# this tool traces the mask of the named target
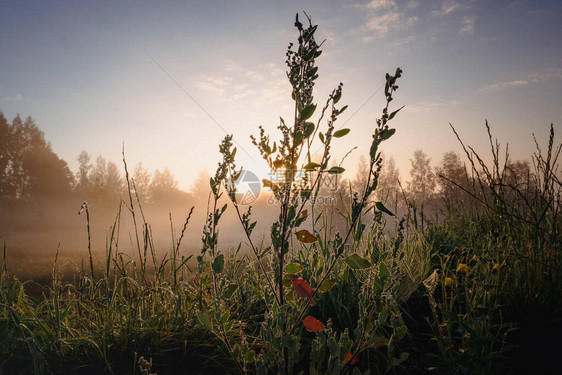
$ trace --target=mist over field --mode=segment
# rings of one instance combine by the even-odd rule
[[[557,338],[562,336],[562,149],[560,138],[562,75],[562,3],[557,1],[403,0],[325,0],[306,3],[311,9],[295,13],[303,5],[299,1],[269,2],[47,2],[0,2],[0,349],[0,374],[281,374],[506,374],[559,373]]]
[[[160,263],[178,250],[179,256],[192,257],[190,265],[202,250],[201,232],[209,215],[210,173],[202,170],[188,193],[180,189],[173,173],[167,169],[150,172],[140,163],[133,167],[128,166],[128,181],[123,161],[118,164],[99,156],[95,160],[84,150],[78,157],[80,170],[71,172],[65,161],[59,158],[31,116],[23,120],[18,116],[9,123],[0,112],[0,130],[6,146],[2,159],[4,167],[1,182],[0,235],[9,256],[9,271],[24,280],[42,281],[49,277],[56,255],[58,264],[68,278],[85,271],[91,247],[95,268],[102,269],[109,253],[123,255],[127,260],[138,263],[146,251]],[[385,232],[392,235],[401,217],[408,214],[408,207],[415,202],[426,219],[440,221],[453,199],[458,204],[468,197],[460,190],[454,191],[455,186],[467,188],[469,179],[466,162],[455,152],[445,152],[441,161],[432,162],[421,149],[412,153],[409,181],[403,181],[393,158],[389,157],[381,173],[375,197],[395,212],[396,216],[385,223]],[[346,232],[345,216],[352,198],[351,191],[358,191],[365,184],[367,165],[362,157],[355,176],[328,174],[316,202],[316,216],[322,211],[330,218],[328,224],[332,231]],[[276,220],[278,203],[268,187],[254,174],[249,173],[250,183],[256,186],[253,192],[249,190],[247,181],[238,183],[239,200],[248,199],[244,194],[254,194],[240,206],[245,209],[251,206],[254,215],[261,218],[254,231],[255,240],[265,247],[270,241],[270,230],[265,223]],[[227,251],[234,251],[240,244],[241,254],[248,254],[248,242],[234,209],[230,206],[225,212],[219,232],[220,245]],[[507,160],[509,171],[508,179],[515,185],[523,184],[533,171],[530,162]],[[193,212],[184,231],[184,225],[192,207]],[[220,201],[220,207],[229,202],[224,196]],[[175,249],[181,236],[180,249]],[[135,224],[131,211],[135,211]]]

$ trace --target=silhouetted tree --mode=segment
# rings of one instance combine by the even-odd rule
[[[411,180],[408,184],[408,191],[411,199],[416,205],[423,206],[425,202],[432,198],[434,194],[436,186],[435,176],[430,165],[430,158],[421,150],[416,150],[414,153],[414,159],[410,159],[411,164],[411,168],[410,172]]]
[[[452,208],[452,204],[456,206],[461,209],[468,198],[468,192],[472,192],[471,181],[469,177],[465,166],[461,161],[459,155],[451,151],[445,153],[440,165],[435,169],[439,187],[439,196],[444,199],[445,203],[448,208]]]
[[[106,160],[102,156],[98,156],[94,165],[89,175],[90,187],[89,195],[96,199],[102,200],[105,194],[104,187],[105,187],[107,172],[107,165]]]
[[[108,161],[107,164],[107,174],[105,183],[108,194],[114,197],[119,197],[123,193],[124,187],[124,181],[120,174],[119,169],[115,163]]]
[[[50,145],[46,141],[43,133],[34,123],[31,117],[27,117],[23,122],[18,114],[9,126],[3,114],[0,117],[0,137],[2,144],[0,151],[0,188],[1,196],[5,199],[14,200],[21,199],[28,200],[36,198],[43,199],[68,194],[73,186],[74,178],[65,161],[59,158],[52,150]]]
[[[82,151],[77,159],[79,163],[79,169],[76,175],[77,183],[76,187],[76,191],[82,194],[87,194],[91,187],[89,176],[90,172],[92,168],[91,161],[91,157],[86,151]]]
[[[207,169],[202,169],[204,170],[200,170],[197,178],[193,184],[191,188],[191,192],[197,202],[201,204],[206,204],[208,198],[211,191],[209,182],[211,175]]]
[[[27,177],[24,193],[27,198],[60,198],[64,196],[68,196],[74,182],[74,178],[66,162],[58,157],[51,149],[49,145],[40,142],[34,145],[25,155],[23,164]]]
[[[360,192],[364,190],[367,182],[368,166],[364,155],[361,155],[359,160],[358,169],[355,178],[352,182],[353,191]]]
[[[110,161],[106,161],[102,156],[98,156],[89,176],[90,186],[90,190],[88,195],[98,202],[108,203],[112,203],[120,198],[124,188],[124,182],[116,164]]]
[[[389,157],[385,161],[379,180],[377,187],[376,194],[377,199],[386,204],[396,212],[398,212],[399,202],[401,202],[400,177],[399,171],[393,158]]]
[[[11,134],[11,129],[10,125],[1,111],[0,113],[0,198],[7,199],[13,196],[10,178],[11,166],[11,145],[12,141]]]
[[[142,163],[138,163],[135,168],[133,175],[133,179],[136,190],[136,194],[137,194],[142,204],[148,203],[150,198],[149,193],[151,181],[151,174],[143,167]]]
[[[150,200],[152,204],[167,208],[185,203],[188,193],[182,191],[177,188],[178,184],[173,175],[166,167],[162,172],[158,170],[155,171],[153,177],[149,190]]]

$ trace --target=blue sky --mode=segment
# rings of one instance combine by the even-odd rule
[[[367,154],[370,134],[383,103],[382,86],[385,74],[400,66],[405,72],[395,99],[396,105],[407,105],[394,122],[398,133],[385,147],[385,154],[393,156],[406,179],[413,150],[423,149],[436,164],[447,150],[461,151],[448,124],[452,122],[466,142],[488,155],[484,119],[488,119],[496,136],[505,144],[509,142],[512,159],[529,159],[534,147],[532,132],[545,144],[550,122],[562,130],[562,1],[401,1],[385,0],[363,1],[145,1],[1,1],[0,5],[0,109],[9,120],[17,114],[32,116],[59,155],[76,171],[76,158],[82,149],[119,163],[123,141],[130,166],[140,161],[150,170],[168,167],[187,190],[203,168],[213,170],[219,158],[217,145],[227,132],[233,133],[242,150],[238,164],[262,172],[258,153],[248,140],[261,124],[274,135],[279,116],[291,117],[290,87],[286,79],[284,61],[287,44],[295,39],[294,13],[306,11],[319,26],[317,39],[325,39],[323,55],[318,59],[319,75],[316,98],[320,104],[339,82],[345,83],[341,102],[350,106],[339,122],[352,130],[333,151],[341,157],[354,146],[359,146],[343,164],[352,172],[361,154]],[[183,90],[205,109],[209,117]]]

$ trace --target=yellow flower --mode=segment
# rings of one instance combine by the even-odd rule
[[[457,273],[467,273],[468,269],[468,268],[467,264],[461,263],[460,262],[456,270]]]
[[[444,282],[445,287],[452,287],[453,285],[453,279],[449,277],[445,277]]]
[[[476,262],[477,260],[477,259],[476,255],[473,255],[471,259],[471,262]]]
[[[499,271],[500,267],[499,263],[495,263],[492,269],[492,272],[496,272]]]

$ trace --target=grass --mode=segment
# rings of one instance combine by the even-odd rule
[[[312,94],[317,72],[315,61],[322,51],[314,39],[315,25],[302,25],[297,16],[298,50],[289,47],[287,64],[295,108],[293,125],[280,124],[281,139],[274,142],[263,128],[253,141],[268,165],[285,177],[277,181],[263,181],[271,189],[279,219],[269,222],[270,238],[260,243],[253,233],[256,222],[250,209],[238,203],[235,181],[239,175],[231,135],[218,147],[223,158],[210,182],[211,192],[200,253],[193,257],[180,256],[179,248],[186,232],[191,232],[189,211],[178,237],[172,225],[171,249],[163,256],[157,256],[150,229],[124,162],[128,188],[109,233],[103,267],[93,263],[90,242],[85,252],[85,266],[61,273],[56,251],[52,270],[42,283],[22,282],[10,271],[8,249],[4,245],[0,286],[0,374],[50,374],[303,373],[307,374],[418,373],[525,373],[529,371],[556,372],[555,354],[546,337],[561,330],[562,245],[560,211],[561,188],[557,162],[561,147],[555,146],[553,126],[545,153],[538,145],[533,158],[534,171],[524,176],[516,174],[507,159],[500,161],[500,144],[493,140],[487,123],[492,155],[490,165],[458,136],[470,166],[463,179],[441,178],[448,182],[439,219],[428,219],[419,205],[407,204],[408,211],[399,219],[374,197],[382,164],[379,147],[396,132],[388,126],[401,108],[390,109],[402,70],[386,75],[385,104],[372,135],[365,187],[340,195],[339,221],[334,219],[337,211],[314,204],[322,193],[322,176],[343,173],[341,165],[330,164],[330,144],[348,133],[347,129],[336,130],[335,122],[346,106],[337,105],[343,93],[341,84],[329,96],[316,124],[309,121],[317,108]],[[234,210],[247,241],[234,249],[222,246],[220,239],[221,218],[226,209]],[[133,225],[130,241],[135,255],[124,254],[120,246],[123,216],[130,215]],[[321,160],[312,160],[310,149],[318,144],[324,152]],[[83,206],[90,238],[90,213],[86,202]],[[306,178],[298,180],[294,172],[301,163]]]

